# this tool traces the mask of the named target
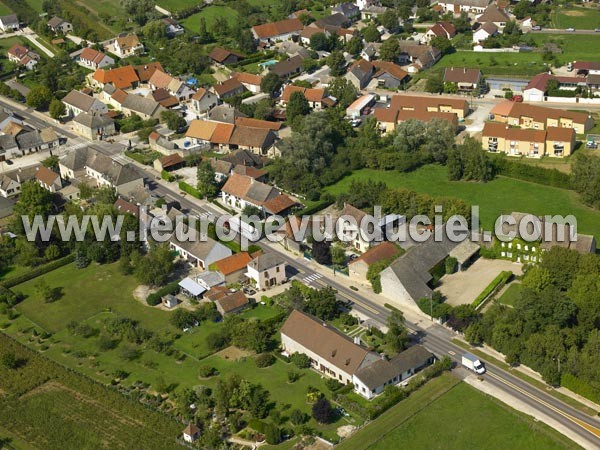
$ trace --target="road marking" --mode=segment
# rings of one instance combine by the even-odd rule
[[[453,356],[454,356],[457,354],[453,351],[449,350],[448,353]]]
[[[535,401],[543,405],[569,420],[597,437],[600,437],[600,429],[581,420],[576,418],[565,412],[517,386],[510,382],[495,374],[488,372],[487,374],[498,381],[510,387]]]
[[[310,284],[314,281],[315,281],[323,277],[323,275],[319,273],[313,273],[313,274],[306,276],[302,279],[305,283]]]

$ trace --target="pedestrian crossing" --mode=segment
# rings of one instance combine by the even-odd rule
[[[309,275],[308,275],[301,278],[301,281],[305,284],[309,285],[313,283],[319,279],[323,277],[323,275],[319,273],[314,273]]]

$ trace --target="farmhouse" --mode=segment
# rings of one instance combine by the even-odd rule
[[[89,95],[87,95],[79,91],[73,90],[62,99],[62,101],[66,108],[66,113],[68,116],[75,117],[81,113],[100,114],[106,114],[108,110],[107,106],[102,102]]]
[[[73,119],[74,129],[80,135],[92,140],[101,140],[108,136],[116,135],[115,123],[113,119],[106,114],[102,114],[82,112]]]
[[[266,253],[258,256],[247,264],[247,270],[246,275],[249,280],[254,283],[255,287],[260,290],[266,290],[274,286],[282,284],[287,280],[285,270],[285,261],[276,253]]]
[[[390,242],[382,242],[382,243],[371,248],[357,258],[353,260],[348,264],[349,274],[351,278],[362,281],[366,281],[368,269],[373,265],[390,259],[398,256],[401,251],[397,246]]]

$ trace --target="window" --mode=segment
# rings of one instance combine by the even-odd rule
[[[278,265],[276,268],[276,273],[279,273],[280,272],[280,268]]]

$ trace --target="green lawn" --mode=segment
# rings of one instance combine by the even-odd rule
[[[561,6],[556,8],[552,15],[552,27],[556,28],[565,29],[571,27],[577,29],[594,29],[600,27],[600,10],[592,8],[570,7]]]
[[[598,56],[598,49],[600,45],[600,33],[583,35],[566,33],[560,35],[539,33],[531,34],[538,45],[549,42],[558,44],[562,49],[564,53],[556,55],[560,61],[564,63],[577,60],[597,60]]]
[[[200,18],[205,18],[207,27],[210,31],[217,17],[221,17],[226,18],[229,24],[234,24],[238,18],[238,13],[230,7],[213,5],[203,9],[200,13],[192,15],[181,21],[183,27],[193,32],[199,32]]]
[[[12,13],[11,9],[1,2],[0,3],[0,15],[8,15]]]
[[[585,234],[593,234],[600,240],[600,231],[598,227],[600,220],[600,211],[594,210],[582,204],[575,192],[500,176],[488,183],[462,182],[453,182],[448,180],[445,166],[428,165],[408,174],[391,171],[380,171],[372,169],[363,169],[356,171],[325,190],[335,195],[348,191],[352,179],[384,181],[391,188],[405,188],[439,197],[453,197],[462,199],[472,205],[480,205],[481,226],[487,230],[493,230],[495,221],[499,215],[515,211],[532,213],[538,215],[554,214],[567,215],[572,214],[578,219],[578,231]]]
[[[368,446],[360,446],[355,448],[385,450],[397,449],[400,441],[403,448],[428,449],[460,449],[467,448],[490,449],[518,449],[523,450],[580,448],[548,426],[510,408],[504,404],[478,391],[465,383],[460,383],[425,408],[410,416],[401,404],[391,412],[399,418],[392,427],[374,435],[381,438]],[[408,401],[415,400],[411,396]]]
[[[502,296],[498,300],[500,303],[508,305],[513,306],[516,300],[519,296],[522,288],[519,283],[513,283],[509,285],[509,286]]]
[[[42,13],[43,11],[42,6],[43,0],[26,0],[26,4],[27,3],[36,11]]]
[[[17,266],[11,266],[6,269],[7,270],[1,271],[0,272],[0,280],[4,280],[10,278],[16,277],[21,275],[25,273],[30,270],[30,268],[16,265]]]
[[[157,0],[156,3],[157,5],[166,9],[170,11],[171,13],[185,8],[197,5],[200,2],[197,0]]]
[[[148,307],[135,300],[132,293],[139,283],[134,278],[122,275],[118,268],[118,264],[100,265],[92,264],[84,269],[77,269],[74,264],[70,264],[35,279],[14,287],[14,292],[21,292],[28,297],[16,308],[35,323],[47,330],[54,333],[64,329],[70,321],[83,321],[99,313],[107,310],[123,316],[138,320],[143,326],[155,330],[164,329],[168,325],[169,312],[162,311]],[[36,292],[36,285],[40,278],[44,278],[49,285],[54,288],[62,288],[63,296],[58,300],[52,303],[45,303]]]
[[[498,75],[531,76],[537,74],[546,70],[546,66],[543,61],[541,53],[490,53],[476,52],[465,50],[460,50],[444,56],[431,70],[435,72],[440,72],[447,67],[476,67],[482,70],[485,76]]]

